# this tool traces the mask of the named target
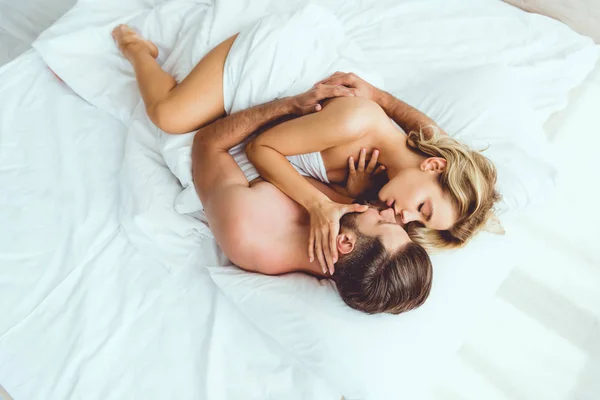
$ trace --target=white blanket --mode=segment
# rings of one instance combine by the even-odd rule
[[[357,315],[343,306],[330,286],[307,277],[255,277],[233,269],[210,268],[221,289],[215,288],[205,268],[225,263],[204,226],[195,219],[175,212],[172,205],[182,187],[164,163],[159,139],[164,135],[149,124],[141,106],[129,66],[108,38],[114,24],[132,21],[153,32],[164,57],[174,55],[169,66],[180,80],[203,54],[201,50],[187,54],[185,40],[203,41],[197,49],[208,49],[269,9],[290,7],[288,3],[218,1],[212,6],[200,1],[113,0],[105,2],[84,1],[36,44],[45,59],[77,93],[100,108],[92,108],[55,80],[33,54],[0,71],[2,169],[0,186],[10,194],[0,208],[2,220],[9,222],[1,237],[2,329],[0,333],[0,375],[3,385],[17,398],[148,398],[249,399],[339,398],[340,391],[349,398],[415,398],[435,382],[435,371],[458,344],[473,317],[503,279],[519,251],[518,243],[498,243],[483,234],[465,251],[436,258],[436,279],[431,299],[422,310],[399,317]],[[446,71],[511,60],[516,69],[531,78],[537,119],[564,105],[567,91],[583,79],[593,51],[583,39],[535,17],[511,14],[498,2],[434,0],[372,3],[326,2],[344,24],[347,37],[362,45],[373,68],[388,78],[388,88],[399,90],[426,85],[436,70]],[[102,110],[131,125],[126,141],[123,127]],[[177,57],[185,61],[183,69],[174,68]],[[438,58],[449,47],[457,52]],[[193,24],[197,17],[206,17],[204,24]],[[185,46],[178,49],[172,45],[180,39]],[[457,28],[456,19],[469,14]],[[472,48],[460,47],[469,39]],[[540,32],[550,32],[537,42]]]
[[[31,53],[0,69],[0,219],[2,223],[0,247],[0,382],[14,399],[144,399],[163,398],[186,399],[340,399],[340,393],[288,355],[273,340],[256,329],[222,294],[198,260],[198,253],[182,254],[170,251],[187,240],[176,227],[186,225],[174,211],[166,212],[169,189],[178,186],[158,154],[140,142],[126,146],[136,153],[122,165],[127,129],[118,121],[84,101],[51,74],[37,54]],[[218,257],[215,243],[198,237],[193,243],[195,250]],[[158,219],[165,217],[162,226],[144,225],[143,202]],[[132,170],[137,171],[135,187],[122,191]],[[136,196],[137,213],[127,206],[133,204],[132,196]],[[145,246],[144,238],[153,238],[153,246]],[[136,236],[136,225],[142,229],[144,237]]]

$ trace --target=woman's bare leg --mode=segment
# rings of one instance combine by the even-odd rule
[[[156,60],[158,49],[152,42],[145,40],[126,25],[120,25],[113,30],[113,36],[123,54],[133,66],[140,91],[149,117],[158,127],[167,132],[175,134],[189,132],[197,129],[224,115],[224,103],[222,86],[223,78],[223,71],[225,60],[237,35],[226,40],[209,52],[179,85],[173,77],[163,70]]]

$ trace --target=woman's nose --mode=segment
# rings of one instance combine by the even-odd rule
[[[400,214],[401,219],[402,223],[406,225],[410,222],[417,221],[419,220],[419,214],[411,211],[409,210],[403,210]]]

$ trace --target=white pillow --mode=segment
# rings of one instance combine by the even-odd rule
[[[506,2],[527,11],[544,15],[558,20],[568,25],[578,32],[594,39],[596,43],[600,43],[600,26],[597,21],[600,21],[600,4],[595,0],[548,0],[544,1],[534,0],[503,0]]]
[[[524,12],[503,2],[491,0],[415,0],[350,3],[339,0],[327,0],[319,3],[330,9],[343,23],[348,41],[357,43],[364,51],[369,68],[385,77],[388,89],[393,90],[404,82],[422,82],[434,73],[452,71],[486,65],[510,65],[522,76],[525,84],[531,88],[535,109],[541,122],[566,105],[568,91],[580,83],[591,70],[598,56],[596,47],[590,39],[576,33],[560,22],[538,15]],[[137,102],[132,101],[132,97],[139,99],[132,70],[122,58],[110,38],[110,32],[116,24],[126,22],[135,26],[147,37],[157,42],[160,52],[159,61],[164,61],[179,39],[193,38],[202,43],[196,46],[196,54],[186,54],[179,64],[186,64],[173,72],[178,80],[183,78],[207,50],[232,34],[239,31],[270,11],[293,10],[301,1],[297,0],[283,3],[270,0],[257,0],[240,4],[235,0],[218,0],[211,2],[196,0],[114,0],[99,3],[90,0],[80,2],[68,13],[39,37],[33,45],[52,69],[81,96],[114,115],[130,116]],[[210,8],[210,15],[198,15]],[[194,24],[200,17],[202,24]]]
[[[581,83],[591,71],[598,57],[598,48],[591,39],[575,32],[562,23],[544,16],[525,12],[501,1],[491,0],[421,0],[384,1],[365,4],[359,15],[349,4],[342,10],[347,16],[343,17],[349,39],[355,41],[372,63],[373,70],[384,77],[388,90],[394,91],[408,82],[417,84],[424,83],[436,74],[456,71],[490,65],[510,66],[521,79],[525,90],[530,91],[535,111],[540,123],[544,123],[550,115],[566,106],[570,90]]]
[[[386,77],[386,88],[436,119],[440,116],[435,102],[422,96],[432,90],[452,95],[465,104],[469,102],[481,110],[477,124],[503,126],[505,130],[495,129],[494,141],[489,141],[489,129],[455,130],[448,116],[461,114],[456,109],[438,121],[451,134],[455,134],[467,142],[494,146],[487,152],[499,169],[499,186],[504,199],[502,211],[522,207],[545,198],[552,183],[552,171],[544,161],[549,157],[542,151],[531,161],[533,149],[544,147],[539,129],[550,114],[566,105],[568,91],[581,82],[594,65],[599,53],[592,41],[577,34],[561,23],[538,15],[525,13],[502,2],[474,0],[407,0],[399,3],[386,1],[358,4],[329,0],[322,3],[337,15],[346,31],[343,43],[357,43],[364,53],[365,69]],[[299,2],[282,4],[265,0],[232,7],[238,2],[221,0],[212,8],[200,1],[178,0],[164,1],[132,0],[107,4],[81,3],[33,43],[51,69],[84,98],[127,123],[140,97],[131,67],[120,55],[109,34],[116,23],[129,22],[157,44],[165,69],[181,80],[208,50],[225,38],[254,22],[271,9],[290,10]],[[524,107],[495,115],[493,109],[507,109],[507,89],[490,97],[494,106],[482,111],[484,102],[475,101],[479,89],[475,85],[465,88],[454,83],[455,93],[447,91],[454,85],[442,78],[458,72],[488,65],[508,65],[520,85],[513,91]],[[164,157],[169,167],[187,189],[176,200],[177,209],[183,213],[198,211],[201,206],[190,183],[189,147],[191,135],[176,138],[162,135],[161,139]],[[492,83],[492,91],[498,92],[506,80]],[[518,123],[509,124],[510,115],[519,115]],[[524,92],[530,94],[530,104],[521,98]],[[464,107],[459,111],[471,116],[472,110]],[[531,109],[533,120],[524,112]]]
[[[536,204],[548,197],[554,189],[556,172],[552,164],[552,154],[542,127],[536,119],[527,85],[523,84],[522,79],[513,69],[499,66],[485,66],[444,74],[435,74],[428,79],[417,84],[405,84],[396,91],[396,95],[427,114],[452,136],[476,150],[484,150],[483,154],[491,160],[497,168],[498,176],[497,190],[504,196],[496,208],[498,214]]]
[[[232,267],[211,267],[210,272],[215,282],[251,321],[312,370],[342,392],[347,399],[420,399],[431,387],[445,367],[445,363],[460,345],[468,328],[512,268],[514,258],[518,257],[520,244],[507,240],[496,240],[485,233],[475,238],[468,249],[434,256],[434,279],[430,297],[421,308],[398,316],[388,315],[367,315],[350,308],[343,303],[332,283],[326,280],[321,281],[303,274],[293,274],[274,277],[248,273]]]
[[[130,0],[122,2],[79,3],[54,25],[42,34],[33,44],[51,70],[84,99],[127,124],[141,97],[131,65],[121,54],[112,39],[111,32],[118,24],[125,23],[129,24],[155,42],[159,49],[159,62],[164,63],[173,52],[177,53],[177,44],[181,36],[187,38],[196,37],[200,38],[207,37],[206,33],[210,28],[210,24],[199,24],[209,9],[209,5],[183,0],[159,1]],[[189,71],[181,71],[174,68],[169,71],[181,80]]]

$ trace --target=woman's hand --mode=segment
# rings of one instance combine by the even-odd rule
[[[385,166],[381,165],[377,168],[377,162],[379,153],[378,149],[373,151],[367,166],[365,168],[366,160],[366,149],[363,148],[360,152],[358,163],[356,165],[353,157],[349,157],[348,163],[349,172],[346,185],[346,190],[349,196],[355,198],[372,187],[374,177],[385,170]]]
[[[308,251],[310,262],[313,262],[316,256],[322,269],[323,273],[333,275],[334,271],[334,265],[338,258],[337,245],[336,241],[340,228],[340,220],[343,215],[353,212],[363,212],[367,210],[369,206],[356,204],[340,204],[327,200],[318,203],[308,209],[310,216],[310,231]]]
[[[314,87],[307,91],[298,95],[291,97],[292,103],[295,113],[300,116],[320,111],[322,108],[321,101],[331,98],[355,96],[354,90],[340,85],[336,85],[316,84]]]
[[[353,90],[356,96],[364,97],[377,102],[377,100],[380,90],[353,73],[336,72],[332,75],[324,79],[316,84],[315,87],[319,85],[340,85]]]

